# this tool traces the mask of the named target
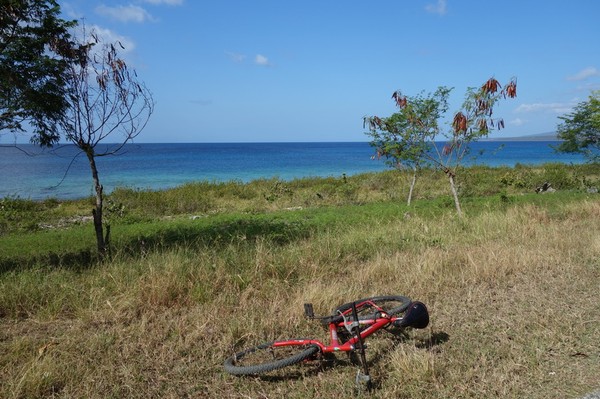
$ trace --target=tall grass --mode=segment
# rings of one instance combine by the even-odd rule
[[[150,211],[150,202],[137,208],[129,196],[140,195],[139,201],[162,202],[160,194],[137,192],[115,193],[129,213],[116,229],[114,258],[109,262],[78,267],[50,263],[25,244],[28,238],[39,245],[54,236],[69,242],[56,252],[77,249],[85,226],[28,232],[16,228],[2,238],[2,245],[35,261],[0,273],[0,398],[51,397],[206,397],[223,398],[320,397],[355,396],[355,366],[342,355],[332,368],[311,367],[301,374],[281,375],[277,378],[239,378],[226,375],[221,365],[225,357],[242,348],[272,339],[302,336],[327,339],[326,330],[303,317],[303,303],[312,302],[317,313],[325,314],[340,304],[361,297],[382,294],[403,294],[427,303],[431,313],[431,325],[424,331],[411,332],[406,339],[382,332],[369,339],[367,355],[376,387],[371,396],[385,398],[577,397],[598,386],[600,359],[597,343],[600,307],[597,297],[600,276],[600,201],[597,194],[556,193],[552,195],[522,195],[505,187],[491,197],[467,196],[468,218],[457,220],[452,205],[441,198],[422,198],[409,209],[390,195],[391,173],[328,181],[296,181],[277,188],[279,197],[266,199],[278,181],[256,182],[264,194],[246,202],[200,213],[184,204],[193,194],[183,194],[178,208]],[[220,190],[233,190],[234,183],[219,188],[203,187],[216,206]],[[345,190],[348,184],[369,189]]]
[[[591,195],[517,197],[510,203],[472,198],[470,216],[458,221],[450,204],[423,201],[409,211],[395,203],[304,209],[229,219],[186,219],[182,224],[206,222],[205,232],[220,231],[221,239],[191,238],[169,246],[149,247],[134,254],[118,250],[113,261],[84,268],[48,268],[43,262],[34,267],[0,273],[0,397],[217,397],[322,397],[353,396],[356,368],[342,356],[334,368],[311,367],[302,374],[275,378],[235,378],[224,373],[221,365],[224,358],[240,348],[276,338],[307,336],[325,339],[327,334],[317,323],[304,320],[302,303],[312,302],[317,313],[326,313],[339,304],[370,295],[398,293],[423,301],[430,307],[432,325],[426,330],[413,333],[404,341],[384,332],[369,340],[368,358],[376,385],[373,398],[576,397],[598,385],[600,326],[597,292],[600,281],[600,199]],[[295,219],[304,233],[282,241],[277,234],[250,234],[273,231],[264,226],[278,222],[287,227]]]

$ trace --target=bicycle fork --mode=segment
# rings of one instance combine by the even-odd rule
[[[365,347],[364,342],[360,333],[360,325],[356,307],[356,302],[352,302],[352,312],[354,320],[350,327],[352,331],[355,336],[362,365],[362,374],[360,370],[357,372],[356,381],[357,387],[360,389],[370,390],[372,385],[367,363],[365,351]]]

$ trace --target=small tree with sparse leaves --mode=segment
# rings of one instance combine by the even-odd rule
[[[430,149],[430,144],[440,132],[439,121],[448,108],[447,100],[451,90],[441,86],[435,93],[427,95],[422,94],[409,98],[397,91],[392,96],[400,110],[387,118],[371,117],[364,118],[364,127],[368,127],[369,131],[367,133],[372,139],[370,143],[376,150],[375,158],[379,159],[383,157],[388,165],[397,169],[407,168],[413,171],[407,202],[410,206],[414,188],[420,168],[431,163],[427,156]]]
[[[493,117],[493,109],[500,99],[516,97],[517,84],[514,78],[503,88],[495,78],[491,78],[478,88],[468,88],[462,109],[454,115],[451,125],[452,129],[446,132],[440,130],[440,122],[448,109],[448,97],[451,90],[442,86],[433,94],[408,97],[396,90],[392,96],[399,110],[390,117],[384,118],[373,116],[364,118],[365,125],[369,128],[368,135],[372,137],[371,145],[375,147],[377,156],[384,156],[388,163],[396,168],[402,165],[411,167],[414,172],[409,195],[409,203],[419,167],[423,165],[431,165],[444,172],[448,178],[458,215],[462,214],[455,178],[463,160],[469,149],[469,143],[487,137],[492,129],[500,129],[504,127],[504,120]],[[436,142],[440,134],[447,140],[441,149]]]

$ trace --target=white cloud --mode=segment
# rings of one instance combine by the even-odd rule
[[[445,0],[438,0],[437,3],[433,4],[428,4],[425,8],[426,11],[432,13],[441,15],[445,15],[447,12],[447,1]]]
[[[267,67],[273,66],[272,65],[268,58],[261,54],[257,54],[252,61],[255,65]],[[243,54],[227,51],[224,52],[230,59],[232,61],[236,63],[240,63],[245,62],[247,56]]]
[[[548,112],[558,114],[562,114],[570,112],[575,105],[572,101],[571,103],[543,103],[521,104],[514,112],[523,113],[544,112]]]
[[[100,43],[105,44],[113,44],[120,43],[123,47],[119,46],[119,50],[120,54],[124,55],[133,51],[135,47],[135,45],[133,41],[126,37],[118,34],[108,29],[103,28],[96,25],[91,26],[86,28],[87,31],[97,36],[98,36]]]
[[[567,80],[572,81],[578,81],[585,80],[591,77],[598,76],[600,76],[600,72],[597,68],[593,67],[587,67],[580,71],[574,75],[570,76],[567,77]]]
[[[144,0],[144,2],[149,3],[155,5],[165,4],[168,5],[179,5],[183,4],[183,0]]]
[[[112,7],[101,5],[95,8],[95,12],[100,15],[102,15],[121,22],[136,22],[140,23],[153,20],[152,16],[143,8],[135,5],[121,6]]]
[[[71,19],[75,19],[79,20],[84,18],[84,14],[81,12],[75,9],[70,3],[66,2],[63,4],[61,4],[61,9],[64,14],[69,18]]]
[[[244,61],[246,57],[245,55],[233,52],[225,51],[226,54],[233,62],[240,63]]]
[[[271,65],[267,57],[264,56],[260,54],[257,54],[255,57],[255,61],[254,59],[255,64],[262,66],[269,66]]]
[[[516,118],[516,119],[509,121],[509,125],[510,124],[514,126],[521,126],[526,123],[526,120],[524,120],[520,118]]]
[[[596,82],[588,82],[577,86],[575,89],[576,90],[580,92],[585,92],[585,93],[597,90],[600,90],[600,83]]]

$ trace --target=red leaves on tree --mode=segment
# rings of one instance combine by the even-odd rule
[[[383,120],[380,118],[376,116],[372,117],[364,117],[363,122],[363,127],[367,127],[367,125],[370,130],[382,129]]]
[[[452,125],[454,129],[455,133],[464,132],[466,132],[467,128],[467,118],[462,112],[458,112],[454,117]]]
[[[484,84],[481,89],[485,94],[490,93],[496,93],[501,86],[499,82],[495,79],[494,78],[490,78]]]
[[[478,128],[482,131],[487,131],[488,129],[488,125],[486,119],[480,119],[478,122]]]
[[[477,98],[476,101],[476,106],[477,108],[476,115],[486,115],[491,116],[492,112],[492,110],[490,106],[490,102],[482,98]]]
[[[98,85],[102,91],[105,91],[107,88],[107,75],[105,74],[98,74],[96,77],[96,78]]]
[[[395,100],[396,104],[399,108],[403,108],[407,105],[407,101],[406,97],[402,95],[400,91],[397,91],[393,93],[392,98],[393,99]]]
[[[496,100],[500,97],[504,97],[515,98],[517,94],[517,90],[516,78],[512,78],[510,82],[497,94],[498,90],[502,88],[501,84],[494,78],[489,78],[481,88],[481,91],[475,99],[475,123],[480,132],[488,132],[490,124],[493,129],[494,127],[494,121],[491,117],[493,112],[493,106]],[[500,119],[497,123],[497,128],[500,129],[504,128],[504,121]],[[456,117],[453,125],[456,132],[460,131],[457,125]]]
[[[383,123],[383,122],[380,117],[375,116],[373,119],[373,123],[374,123],[376,127],[381,128]]]
[[[505,94],[510,98],[515,98],[517,95],[517,87],[516,80],[513,78],[506,86],[504,90]]]

